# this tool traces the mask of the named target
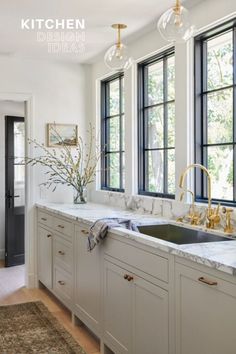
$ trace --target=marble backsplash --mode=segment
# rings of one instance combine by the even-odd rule
[[[121,193],[109,192],[102,191],[102,200],[93,200],[91,201],[99,202],[107,205],[119,207],[125,209],[129,209],[135,211],[139,213],[150,214],[157,216],[163,217],[168,219],[175,220],[181,217],[185,217],[189,212],[190,208],[190,204],[174,200],[169,199],[165,199],[150,197],[135,195],[129,195]],[[207,206],[206,204],[195,203],[196,209],[202,216],[201,219],[201,225],[205,223],[206,210]],[[225,224],[225,214],[223,214],[220,207],[220,214],[221,220],[220,224],[217,228],[223,229]],[[232,213],[232,223],[236,233],[236,208]],[[185,218],[185,222],[189,222],[187,218]]]

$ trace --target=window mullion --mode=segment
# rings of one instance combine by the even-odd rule
[[[236,83],[236,27],[234,27],[233,30],[233,85],[234,83],[233,92],[233,141],[235,144],[236,140],[236,85],[235,87]],[[236,148],[234,144],[233,149],[233,196],[235,202],[236,200],[236,152],[235,150]]]
[[[164,194],[168,194],[168,152],[167,148],[168,146],[168,106],[166,102],[167,102],[168,94],[168,85],[167,64],[167,58],[166,56],[163,60],[163,93],[164,107],[163,111],[164,117],[163,115],[164,135],[164,140],[163,144],[164,148],[163,155],[164,153],[164,162],[163,160],[164,166],[163,170],[164,174],[163,189]]]

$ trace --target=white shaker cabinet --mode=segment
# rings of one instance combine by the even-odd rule
[[[75,261],[75,281],[74,288],[75,293],[74,297],[75,301],[75,313],[98,337],[101,333],[100,315],[101,309],[100,303],[101,275],[100,265],[101,259],[101,248],[97,247],[91,252],[87,252],[87,240],[89,229],[83,226],[76,226],[75,231],[74,249],[75,255],[74,257]]]
[[[236,285],[210,274],[206,273],[197,268],[196,269],[176,263],[176,331],[177,335],[176,340],[176,354],[236,354]]]
[[[44,227],[39,226],[38,229],[38,275],[39,279],[47,288],[52,289],[52,238],[52,234],[49,230],[42,228]]]
[[[168,292],[136,275],[134,272],[131,272],[126,269],[116,265],[108,261],[104,261],[104,330],[105,342],[113,349],[115,353],[156,354],[168,354]]]

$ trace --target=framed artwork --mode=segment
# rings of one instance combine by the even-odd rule
[[[62,146],[63,141],[63,145],[72,146],[77,146],[78,142],[78,127],[77,125],[69,124],[64,124],[48,123],[47,126],[47,146],[50,147],[58,147]]]

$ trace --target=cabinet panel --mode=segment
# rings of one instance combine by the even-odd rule
[[[100,248],[96,247],[92,252],[87,252],[87,238],[85,233],[85,229],[76,228],[75,243],[76,256],[75,257],[75,310],[78,315],[86,324],[90,328],[97,333],[99,332],[100,328],[100,303],[101,275],[100,262]]]
[[[67,271],[71,273],[72,273],[73,261],[73,259],[72,244],[66,241],[63,238],[56,236],[54,238],[53,244],[54,264],[63,268]]]
[[[70,308],[72,303],[72,279],[69,273],[65,271],[58,267],[54,266],[53,283],[53,289],[54,291],[65,304],[66,305]]]
[[[52,236],[51,232],[41,227],[38,227],[38,271],[39,279],[46,287],[51,288],[52,288]]]
[[[52,228],[53,226],[53,216],[39,209],[38,210],[38,222],[48,227]]]
[[[118,353],[132,353],[132,284],[124,279],[125,270],[109,262],[105,261],[104,264],[104,325],[105,339],[108,345],[108,347],[110,342],[114,348],[115,347]]]
[[[168,282],[168,272],[169,270],[168,259],[133,246],[119,241],[112,238],[108,238],[104,244],[104,252],[110,256],[118,259],[123,262],[127,263],[127,264],[140,270],[145,273],[149,274],[165,282]]]
[[[236,317],[236,286],[221,279],[194,269],[182,265],[176,264],[176,297],[177,339],[177,354],[223,354],[235,354],[235,339]],[[198,280],[199,278],[207,281],[211,286]]]
[[[133,308],[134,326],[133,330],[134,332],[134,348],[133,353],[138,354],[152,354],[156,353],[165,354],[169,354],[168,347],[168,292],[140,278],[134,277],[134,291],[133,298],[134,304]]]
[[[74,228],[74,224],[71,221],[67,220],[69,221],[56,217],[54,217],[54,221],[53,228],[58,232],[62,234],[68,238],[68,240],[71,240],[73,233]]]

